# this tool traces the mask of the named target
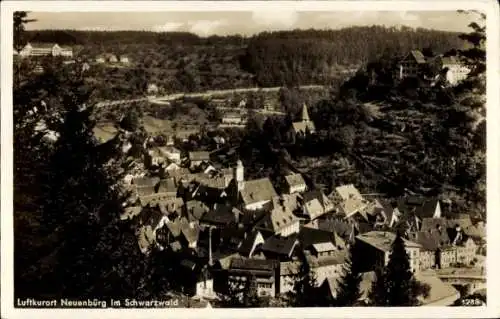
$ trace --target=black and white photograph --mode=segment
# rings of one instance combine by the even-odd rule
[[[425,10],[401,7],[355,8],[308,9],[307,5],[272,7],[261,1],[253,7],[228,1],[220,10],[206,9],[202,4],[148,8],[149,1],[136,1],[134,11],[121,0],[100,8],[96,1],[90,11],[67,0],[65,8],[35,7],[10,4],[4,25],[9,24],[10,39],[2,38],[2,73],[11,75],[7,86],[2,78],[2,109],[2,196],[8,191],[12,197],[2,197],[2,308],[9,307],[21,319],[24,310],[162,310],[156,315],[169,317],[169,310],[199,308],[199,317],[223,309],[264,309],[277,316],[292,308],[308,308],[305,313],[331,316],[344,307],[355,307],[350,312],[391,307],[438,307],[483,309],[477,316],[492,316],[485,312],[499,297],[488,293],[492,248],[486,249],[498,197],[491,198],[487,160],[493,156],[487,132],[487,102],[493,109],[487,90],[493,80],[498,82],[498,68],[490,78],[490,59],[498,59],[498,52],[486,55],[490,39],[490,19],[497,21],[498,4],[490,3],[491,12],[471,8],[433,9],[429,1]],[[12,277],[4,278],[7,263]]]

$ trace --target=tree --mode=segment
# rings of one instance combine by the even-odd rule
[[[361,268],[363,261],[359,247],[359,244],[355,243],[350,246],[349,253],[349,258],[343,268],[343,274],[339,281],[339,286],[337,291],[337,295],[334,301],[334,306],[353,306],[357,304],[360,297],[361,297],[360,286],[362,278]]]
[[[294,307],[311,307],[324,305],[325,301],[321,299],[322,295],[320,292],[317,282],[315,274],[310,267],[305,255],[302,253],[300,257],[300,262],[298,271],[293,276],[293,288],[289,295],[290,305]]]
[[[133,109],[128,109],[125,115],[121,121],[120,124],[121,128],[131,132],[135,132],[138,129],[139,125],[139,116],[137,110]]]
[[[13,15],[13,27],[14,45],[14,49],[18,52],[23,49],[27,42],[25,28],[25,24],[37,21],[36,19],[28,19],[28,12],[24,11],[16,11]]]
[[[378,268],[375,281],[373,284],[371,298],[374,306],[416,306],[420,304],[419,297],[422,296],[426,297],[429,291],[429,287],[417,281],[414,277],[410,267],[410,260],[405,248],[405,243],[399,231],[392,245],[391,254],[390,252],[389,261],[383,272]]]

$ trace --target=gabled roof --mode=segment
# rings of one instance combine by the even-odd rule
[[[336,192],[341,199],[340,205],[347,217],[348,216],[356,212],[365,213],[364,210],[369,204],[367,200],[363,198],[359,191],[355,188],[353,184],[346,185],[340,186],[336,188]],[[366,215],[362,216],[366,219]]]
[[[342,242],[333,242],[339,237],[335,238],[334,232],[308,227],[301,227],[299,233],[298,238],[302,248],[307,248],[312,245],[322,243],[327,243],[342,244]]]
[[[144,225],[148,225],[152,227],[154,229],[156,228],[163,217],[163,215],[160,211],[159,209],[151,207],[146,207],[141,211],[140,216],[141,219]]]
[[[181,229],[182,226],[179,218],[174,221],[168,221],[166,224],[167,227],[174,238],[175,238],[181,235],[182,230]]]
[[[27,44],[29,44],[34,48],[51,49],[58,43],[36,42],[30,42]]]
[[[286,206],[281,204],[278,197],[273,198],[273,203],[271,211],[267,214],[258,222],[256,226],[257,228],[274,232],[278,232],[279,230],[292,224],[298,221],[298,219]]]
[[[122,220],[129,219],[130,219],[138,215],[139,215],[143,208],[139,206],[133,206],[131,207],[127,207],[125,208],[123,214],[122,212],[121,218]]]
[[[337,234],[344,240],[348,240],[350,238],[351,234],[355,229],[355,227],[353,223],[345,220],[338,219],[335,219],[331,220],[319,220],[318,223],[318,229],[336,233]]]
[[[440,227],[444,232],[447,227],[448,227],[448,221],[444,218],[439,218],[425,217],[427,218],[422,218],[421,222],[421,226],[420,230],[424,232],[427,231],[432,231],[436,230]]]
[[[426,63],[425,57],[422,53],[421,51],[417,50],[412,50],[410,54],[414,58],[416,62],[420,64],[425,63]]]
[[[312,244],[313,248],[318,252],[333,251],[337,249],[333,244],[332,242],[326,242],[324,243],[320,243]]]
[[[298,243],[296,235],[292,235],[287,237],[276,236],[272,236],[266,239],[264,243],[261,248],[263,252],[269,252],[290,257],[297,243]]]
[[[347,250],[335,250],[337,251],[332,251],[332,254],[324,257],[320,256],[321,257],[316,257],[312,255],[306,255],[306,259],[310,267],[313,268],[328,266],[335,265],[344,264],[346,261],[348,255]]]
[[[155,194],[155,187],[153,186],[145,186],[143,187],[137,187],[136,190],[138,196],[140,197],[149,196]]]
[[[245,181],[243,190],[240,191],[243,202],[247,205],[263,201],[269,201],[273,198],[278,196],[269,178],[263,178],[261,179],[252,180],[248,181]]]
[[[285,179],[289,187],[294,187],[298,186],[305,185],[305,182],[301,174],[293,174],[285,176]]]
[[[183,235],[189,243],[192,243],[197,241],[199,237],[200,233],[200,229],[196,224],[192,226],[188,223],[183,223],[181,226],[181,231]]]
[[[259,235],[262,236],[258,230],[254,230],[248,234],[246,238],[244,238],[238,250],[239,253],[245,256],[249,256],[256,240]]]
[[[169,179],[164,179],[160,181],[158,187],[158,192],[156,193],[177,193],[177,187],[174,178],[167,178]]]
[[[292,124],[293,128],[296,133],[302,132],[306,132],[308,130],[312,132],[313,131],[315,131],[315,127],[314,123],[310,121],[304,122],[300,121],[302,122],[293,122]]]
[[[429,199],[421,197],[413,196],[409,196],[407,197],[399,199],[397,205],[398,210],[404,215],[414,215],[420,218],[433,217],[434,213],[439,202],[436,198]]]

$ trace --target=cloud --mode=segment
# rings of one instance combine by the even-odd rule
[[[194,21],[190,21],[188,23],[187,22],[189,30],[188,31],[196,34],[200,36],[209,36],[214,34],[221,30],[219,30],[219,28],[228,24],[226,21],[222,20],[198,20]]]
[[[297,22],[298,18],[298,13],[295,11],[288,11],[284,10],[279,12],[273,11],[256,11],[252,13],[252,18],[253,22],[259,25],[264,25],[270,28],[293,28]]]
[[[165,23],[160,25],[156,25],[152,27],[152,31],[157,32],[166,32],[175,31],[179,29],[179,28],[183,26],[183,23],[177,22],[167,22]]]

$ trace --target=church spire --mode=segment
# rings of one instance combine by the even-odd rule
[[[302,115],[302,121],[305,122],[311,121],[310,120],[308,113],[307,106],[304,102],[303,106]]]

